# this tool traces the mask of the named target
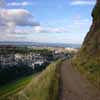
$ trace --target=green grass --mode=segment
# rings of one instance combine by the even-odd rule
[[[25,88],[18,92],[13,94],[14,95],[10,95],[1,99],[2,100],[58,100],[59,83],[59,70],[60,64],[63,62],[60,60],[56,62],[52,64],[51,64],[41,73],[32,79],[32,80],[29,85],[28,84]]]
[[[25,87],[32,79],[33,76],[31,75],[32,76],[27,76],[18,80],[15,81],[11,83],[5,85],[1,87],[0,88],[0,98],[5,97],[9,95],[11,95],[19,91]]]
[[[76,68],[84,75],[85,75],[86,78],[93,84],[97,87],[100,88],[100,59],[98,58],[89,57],[83,56],[79,56],[81,57],[78,57],[74,59],[72,60],[74,61],[72,61],[75,67]]]

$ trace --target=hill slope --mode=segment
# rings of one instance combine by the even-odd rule
[[[93,56],[100,56],[100,51],[99,53],[100,47],[100,0],[97,0],[96,6],[94,8],[92,14],[93,19],[93,23],[90,29],[90,30],[85,38],[82,48],[83,50],[84,48],[83,52],[88,53]]]
[[[100,73],[100,0],[97,0],[96,6],[94,8],[92,13],[93,21],[92,25],[90,29],[90,30],[85,38],[84,42],[77,56],[74,60],[74,62],[79,70],[86,75],[86,76],[91,82],[92,83],[99,87],[100,87],[100,77],[99,79]]]
[[[25,88],[20,91],[16,93],[8,94],[10,95],[0,97],[0,100],[57,100],[58,98],[59,81],[59,67],[62,62],[62,60],[60,60],[56,62],[52,64],[51,64],[41,73],[32,79],[32,80]]]

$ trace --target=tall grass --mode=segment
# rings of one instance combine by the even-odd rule
[[[60,60],[50,65],[40,74],[34,78],[33,78],[31,83],[25,88],[21,91],[13,95],[8,96],[1,99],[2,100],[58,100],[58,96],[59,82],[59,67],[62,61]]]
[[[98,58],[88,57],[84,56],[86,57],[82,56],[80,57],[76,57],[78,58],[73,59],[73,61],[72,61],[75,67],[76,68],[83,74],[84,74],[87,79],[93,84],[97,87],[100,88],[100,59]]]

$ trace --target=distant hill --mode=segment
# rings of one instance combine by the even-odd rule
[[[11,41],[13,42],[5,41],[7,42],[3,41],[0,41],[0,45],[8,45],[21,46],[31,46],[44,47],[65,47],[76,48],[80,48],[81,45],[79,44],[74,44],[60,43],[45,43],[31,42],[15,42]]]

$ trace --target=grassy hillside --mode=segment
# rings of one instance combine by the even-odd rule
[[[1,100],[2,97],[7,97],[5,96],[11,95],[21,90],[29,83],[31,82],[29,81],[31,81],[33,77],[35,77],[35,75],[33,76],[31,75],[32,76],[28,76],[21,78],[20,79],[5,85],[1,86],[0,89],[0,100]]]
[[[0,100],[57,100],[58,98],[59,81],[59,67],[62,62],[61,60],[58,61],[48,66],[42,73],[37,76],[33,78],[29,85],[19,92],[16,93],[8,96],[4,97],[1,99]]]
[[[92,58],[88,56],[80,56],[82,57],[78,57],[74,59],[73,58],[73,63],[76,68],[83,74],[84,74],[89,81],[97,87],[100,88],[100,59],[98,58]]]
[[[87,34],[87,36],[86,36],[83,44],[82,47],[79,52],[77,56],[73,61],[73,62],[77,68],[79,71],[80,69],[80,72],[84,74],[90,81],[92,83],[99,88],[100,88],[100,0],[97,0],[97,2],[94,8],[92,13],[93,21],[92,25],[91,26],[90,30]]]

